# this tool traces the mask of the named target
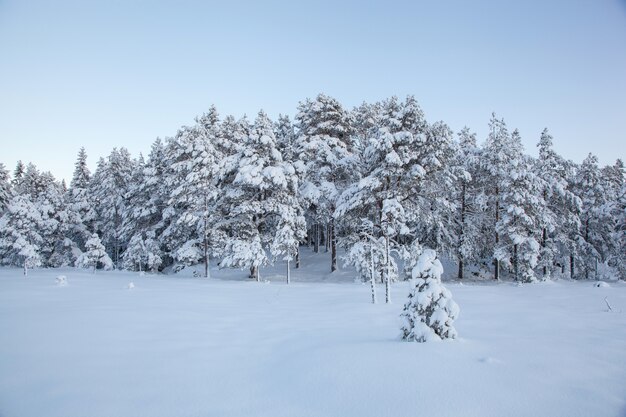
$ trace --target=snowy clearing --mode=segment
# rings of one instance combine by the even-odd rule
[[[76,269],[34,270],[25,278],[14,269],[0,269],[0,417],[41,416],[57,417],[175,416],[481,416],[622,416],[626,414],[626,287],[622,281],[598,288],[591,282],[562,281],[520,286],[512,284],[446,283],[462,310],[456,324],[459,340],[418,344],[400,341],[400,314],[410,286],[406,282],[393,285],[393,304],[370,305],[370,286],[353,282],[346,270],[335,275],[337,282],[308,282],[296,271],[292,285],[283,284],[278,268],[261,272],[272,283],[258,283],[243,279],[243,271],[212,271],[213,279],[99,271],[95,274]],[[65,285],[58,285],[58,276],[66,276]],[[614,312],[608,312],[605,297],[610,301]]]

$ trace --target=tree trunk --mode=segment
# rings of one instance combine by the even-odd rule
[[[574,257],[572,253],[570,256],[570,278],[573,279],[574,279],[575,268],[574,259]]]
[[[373,242],[370,242],[370,259],[371,257],[370,275],[371,295],[373,304],[376,304],[377,300],[376,299],[375,278],[375,268],[374,259]]]
[[[390,290],[390,255],[389,240],[389,236],[385,235],[385,267],[384,269],[385,281],[386,303],[391,303]]]
[[[115,208],[114,216],[115,220],[115,236],[114,243],[115,249],[114,247],[115,253],[114,257],[115,259],[115,269],[119,269],[119,220],[118,209],[116,205]]]
[[[585,223],[585,240],[588,244],[589,242],[589,220],[590,219],[586,218]],[[585,268],[585,279],[589,279],[589,268],[588,259],[585,259],[585,264],[584,262]]]
[[[27,262],[25,259],[23,266],[23,272],[24,276],[27,276],[28,274]]]
[[[543,228],[542,233],[542,242],[543,252],[545,256],[545,250],[547,243],[547,229],[545,228]],[[544,279],[547,275],[547,266],[545,263],[545,258],[543,261],[543,273]]]
[[[207,278],[209,277],[209,265],[208,244],[208,240],[206,234],[206,218],[205,221],[204,244],[203,242],[204,250],[204,277]]]
[[[331,235],[332,231],[331,230],[331,226],[330,224],[326,224],[325,230],[325,234],[324,238],[325,242],[325,252],[327,253],[329,250]]]
[[[315,229],[314,236],[314,251],[315,253],[319,253],[319,225],[320,224],[316,223],[314,229]]]
[[[337,252],[336,241],[334,221],[335,220],[331,220],[331,222],[329,226],[329,237],[331,249],[331,272],[333,272],[337,270]]]
[[[519,273],[518,252],[518,246],[516,243],[514,246],[514,254],[513,258],[514,264],[514,270],[515,280],[518,281],[519,281]]]
[[[545,256],[546,252],[547,242],[547,229],[544,227],[542,230],[542,241],[543,255]],[[543,265],[543,275],[544,279],[546,278],[548,271],[547,272],[547,267],[545,259],[542,259]],[[544,201],[547,201],[547,190],[544,189],[543,193],[543,197]]]
[[[296,247],[295,263],[295,267],[296,269],[300,268],[300,255],[299,244],[297,248]]]
[[[204,249],[204,277],[208,279],[210,275],[209,266],[209,261],[210,261],[209,257],[208,226],[208,200],[205,194],[205,203],[204,226],[204,239],[203,243]]]
[[[496,189],[496,210],[495,214],[496,226],[495,238],[496,248],[496,250],[499,242],[499,235],[497,231],[497,225],[499,221],[499,190],[497,186]],[[494,278],[495,280],[499,280],[500,272],[500,265],[499,261],[496,257],[494,260]]]
[[[465,182],[462,183],[461,204],[461,227],[459,235],[459,240],[458,255],[459,259],[458,266],[458,279],[463,279],[463,257],[461,251],[462,246],[464,242],[464,230],[465,222],[466,200],[466,186]]]
[[[499,280],[500,264],[498,259],[494,259],[494,278],[495,280]]]
[[[290,260],[287,260],[287,284],[290,284]]]

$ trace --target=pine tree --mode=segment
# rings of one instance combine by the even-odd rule
[[[377,274],[385,263],[385,243],[384,238],[376,236],[374,223],[366,219],[361,219],[359,227],[354,231],[343,238],[341,244],[348,247],[347,253],[344,257],[345,264],[354,266],[361,279],[365,282],[369,282],[371,290],[371,300],[374,305],[377,301],[375,282]]]
[[[209,112],[196,119],[196,125],[178,137],[179,145],[179,155],[173,167],[178,183],[171,193],[170,204],[176,205],[179,209],[178,223],[183,225],[190,230],[196,241],[197,245],[201,247],[201,257],[204,263],[204,276],[209,278],[209,262],[212,249],[212,231],[214,227],[215,206],[219,191],[220,162],[224,156],[216,146],[220,139],[219,120],[216,108],[212,107]]]
[[[66,191],[61,183],[57,182],[50,173],[43,173],[41,177],[44,182],[45,188],[35,201],[35,205],[41,216],[41,221],[39,225],[39,230],[42,237],[40,252],[43,264],[52,267],[66,266],[73,265],[80,251],[78,244],[74,239],[76,235],[73,231],[81,229],[82,223],[80,217],[67,202],[65,196]]]
[[[95,211],[95,225],[102,235],[102,239],[116,267],[120,267],[121,256],[125,248],[126,238],[123,234],[123,227],[124,215],[127,211],[127,200],[134,163],[127,149],[123,148],[114,148],[106,160],[100,159],[90,185],[90,199],[93,203]]]
[[[579,250],[584,269],[586,280],[592,275],[597,278],[597,263],[606,261],[610,252],[611,240],[611,224],[603,207],[607,202],[606,190],[602,182],[600,170],[597,157],[590,153],[577,170],[575,179],[574,192],[578,195],[582,202],[580,218],[582,223],[579,232]]]
[[[412,210],[416,207],[415,200],[410,201],[410,197],[419,194],[418,190],[426,174],[420,152],[420,145],[424,144],[427,126],[421,110],[413,97],[408,97],[402,104],[394,97],[383,104],[383,112],[380,118],[380,125],[374,134],[370,136],[363,153],[362,170],[362,178],[348,187],[340,197],[336,217],[350,216],[368,218],[375,226],[375,232],[384,242],[384,262],[380,272],[386,288],[386,303],[391,302],[390,283],[397,278],[397,266],[392,254],[392,249],[400,250],[399,237],[408,235],[406,206]]]
[[[277,212],[278,217],[273,239],[270,247],[270,251],[274,257],[282,256],[283,260],[287,261],[287,283],[289,284],[291,279],[290,262],[296,258],[300,241],[305,238],[306,230],[306,222],[304,217],[302,208],[300,207],[296,196],[297,188],[293,187],[291,190],[287,189],[288,193],[280,203]]]
[[[331,273],[337,269],[337,250],[336,246],[337,232],[334,221],[335,217],[336,201],[340,194],[351,182],[353,161],[349,140],[351,133],[351,124],[350,115],[337,100],[320,93],[313,101],[307,100],[299,105],[297,119],[299,132],[296,141],[296,151],[302,164],[298,171],[302,173],[301,195],[308,204],[309,216],[313,221],[315,252],[319,250],[320,229],[326,229],[331,251]]]
[[[27,275],[28,269],[41,265],[40,246],[42,238],[39,232],[42,219],[39,212],[28,196],[24,195],[19,195],[14,197],[10,200],[5,213],[0,220],[0,258],[3,264],[19,266],[23,267],[24,275]]]
[[[11,184],[18,194],[21,193],[21,187],[26,168],[22,161],[20,159],[17,163],[15,168],[13,172],[12,180]]]
[[[420,256],[416,265],[413,269],[413,288],[404,307],[402,315],[403,320],[402,331],[402,339],[407,341],[424,342],[437,339],[457,338],[457,333],[453,325],[454,320],[458,317],[460,309],[452,299],[451,293],[441,284],[441,276],[443,272],[443,268],[434,250],[425,249]]]
[[[419,187],[409,200],[411,209],[409,210],[410,216],[408,220],[420,242],[443,253],[454,255],[458,239],[457,231],[454,227],[450,227],[457,218],[458,203],[457,199],[451,191],[457,187],[459,176],[465,176],[464,171],[454,164],[454,157],[457,153],[453,139],[453,134],[450,128],[443,122],[436,122],[426,127],[423,140],[418,149],[418,160],[425,173]]]
[[[626,280],[626,260],[624,256],[626,252],[626,183],[623,183],[620,191],[611,206],[611,213],[614,220],[614,229],[612,236],[615,246],[615,250],[613,254],[613,265],[617,270],[619,275],[622,280]]]
[[[613,268],[622,279],[626,279],[626,258],[624,255],[626,252],[626,226],[624,223],[626,216],[626,172],[622,159],[617,159],[614,165],[610,165],[603,168],[601,173],[602,179],[606,193],[607,200],[600,209],[604,217],[609,224],[609,236],[607,236],[607,251],[606,262],[609,267]]]
[[[144,269],[156,271],[165,263],[165,255],[160,241],[161,235],[166,226],[163,213],[168,196],[168,191],[164,183],[164,178],[166,167],[165,149],[161,140],[157,138],[153,145],[147,162],[136,164],[132,180],[130,185],[127,211],[124,216],[124,236],[130,236],[128,246],[123,256],[124,260],[123,265],[125,269]]]
[[[515,279],[524,282],[532,282],[536,280],[534,269],[537,265],[540,252],[540,245],[539,241],[541,234],[540,214],[545,211],[545,203],[541,193],[542,189],[541,184],[534,174],[529,157],[520,157],[511,160],[508,173],[503,181],[500,203],[502,212],[497,224],[496,229],[500,239],[495,248],[495,256],[498,261],[506,265],[511,265]],[[521,141],[516,129],[513,133],[511,140],[515,146],[521,147]]]
[[[87,155],[84,147],[81,147],[78,154],[72,179],[70,183],[70,187],[66,194],[65,198],[68,205],[72,212],[78,216],[78,220],[71,231],[71,237],[80,247],[84,247],[85,242],[92,235],[87,231],[93,227],[94,215],[95,213],[93,209],[89,194],[91,174],[87,166]]]
[[[545,280],[551,275],[551,270],[556,263],[560,264],[562,273],[569,257],[573,265],[573,255],[576,245],[576,240],[571,238],[573,230],[578,230],[580,221],[578,215],[580,208],[580,199],[573,194],[568,186],[569,167],[567,163],[553,149],[552,137],[545,128],[542,133],[538,144],[539,150],[539,158],[535,164],[536,175],[541,181],[541,197],[545,204],[540,208],[539,219],[541,230],[541,251],[539,263],[542,269],[542,274]]]
[[[219,203],[223,218],[219,226],[227,236],[224,259],[219,263],[221,267],[249,268],[253,278],[260,281],[259,268],[269,262],[267,250],[273,241],[274,256],[287,252],[288,258],[293,256],[293,247],[303,234],[299,229],[303,219],[297,210],[290,210],[297,207],[296,191],[298,186],[298,180],[291,164],[284,162],[278,148],[271,121],[262,110],[258,115],[248,138],[243,147],[234,158],[235,162],[231,171],[232,181],[227,184]],[[291,242],[287,246],[276,237],[281,234]]]
[[[0,217],[7,206],[12,194],[11,185],[9,180],[9,176],[8,171],[5,167],[4,164],[0,163]]]
[[[107,253],[98,235],[95,232],[86,243],[86,250],[80,255],[76,261],[76,266],[84,268],[92,268],[94,275],[98,266],[99,266],[106,270],[109,270],[113,268],[113,262]]]
[[[476,140],[476,135],[466,127],[458,134],[459,142],[452,168],[456,179],[456,186],[452,188],[453,192],[452,198],[456,201],[456,219],[450,219],[450,226],[454,231],[456,247],[454,253],[458,263],[457,278],[462,279],[464,275],[464,267],[467,263],[476,261],[480,258],[481,238],[480,230],[481,216],[477,201],[480,152]]]
[[[500,279],[500,272],[501,260],[496,253],[501,244],[501,238],[500,231],[497,226],[500,222],[503,213],[502,196],[506,188],[507,178],[513,163],[521,157],[521,143],[513,142],[503,119],[498,119],[493,112],[489,125],[490,132],[483,148],[481,166],[484,173],[483,178],[483,185],[486,190],[487,205],[491,213],[491,219],[486,227],[492,229],[493,239],[490,244],[494,267],[494,279]]]

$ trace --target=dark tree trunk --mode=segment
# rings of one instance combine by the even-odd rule
[[[314,229],[315,229],[314,236],[314,251],[315,253],[319,253],[319,225],[320,224],[316,223]]]
[[[465,182],[462,183],[461,204],[461,226],[459,236],[459,241],[458,256],[459,260],[458,265],[458,279],[463,279],[463,256],[461,252],[461,249],[464,242],[464,230],[465,222],[466,200],[466,186]]]
[[[514,254],[513,258],[514,264],[514,270],[515,280],[518,281],[519,281],[519,272],[518,253],[518,246],[516,243],[514,246]]]
[[[543,253],[545,256],[545,250],[547,243],[547,229],[545,228],[543,228],[542,233],[542,241]],[[547,275],[547,265],[545,264],[545,260],[543,260],[544,265],[543,266],[543,276],[546,277]]]
[[[336,241],[334,221],[332,219],[329,225],[329,237],[331,249],[331,272],[333,272],[337,270],[337,254]]]
[[[496,189],[496,202],[495,215],[496,227],[495,238],[496,248],[499,242],[499,235],[497,231],[497,225],[499,221],[499,190],[497,186]],[[494,259],[494,278],[495,280],[499,280],[500,272],[500,264],[498,258]]]
[[[585,223],[585,240],[588,244],[589,242],[589,218],[586,218]],[[588,279],[589,277],[589,270],[588,259],[585,259],[585,279]]]
[[[325,252],[327,253],[329,250],[331,235],[332,231],[331,230],[331,225],[329,224],[327,224],[325,228],[325,234],[324,238],[325,242]]]
[[[300,254],[299,245],[296,249],[295,262],[295,267],[296,269],[300,268]]]

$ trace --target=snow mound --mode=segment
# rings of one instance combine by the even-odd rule
[[[127,289],[130,290],[134,289],[135,287],[134,283],[132,282],[131,282],[127,285]]]
[[[501,360],[496,358],[490,357],[483,357],[478,360],[482,363],[491,364],[501,364],[502,362]]]
[[[58,287],[59,286],[66,286],[67,284],[67,277],[64,275],[60,275],[56,277],[55,281]]]
[[[601,288],[607,288],[611,286],[608,283],[601,281],[600,282],[594,283],[594,287]]]

